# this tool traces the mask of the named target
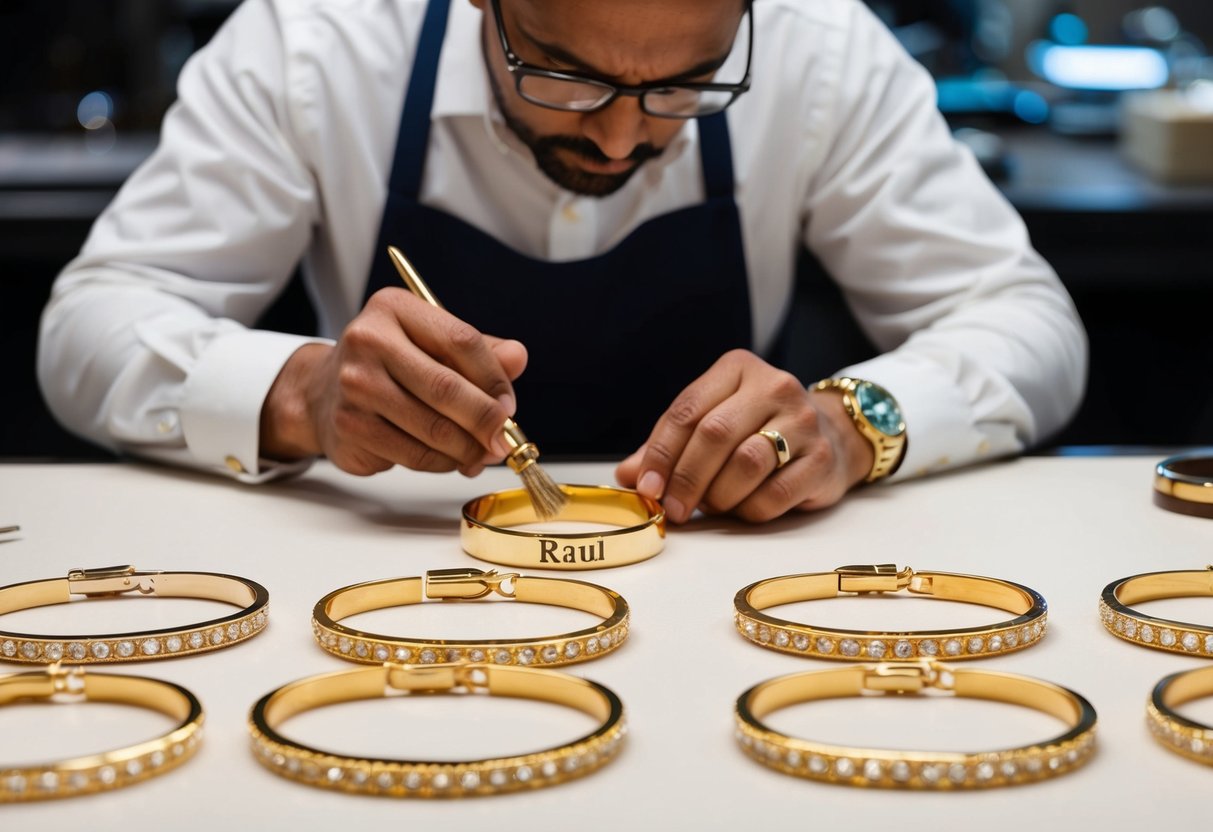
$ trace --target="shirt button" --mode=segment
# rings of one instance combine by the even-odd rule
[[[230,455],[225,458],[225,465],[233,472],[237,474],[241,474],[246,473],[246,470],[240,461],[235,457]]]
[[[580,216],[573,203],[568,203],[562,208],[561,213],[564,219],[570,222],[579,222]]]

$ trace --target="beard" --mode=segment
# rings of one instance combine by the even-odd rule
[[[562,158],[561,151],[594,163],[605,164],[615,160],[604,154],[594,142],[581,136],[557,134],[540,136],[510,112],[493,72],[486,67],[494,99],[506,124],[532,153],[538,167],[552,181],[563,189],[581,195],[601,198],[617,192],[637,172],[643,162],[661,155],[664,150],[649,143],[638,144],[625,160],[634,163],[628,170],[617,173],[595,173],[567,163]]]

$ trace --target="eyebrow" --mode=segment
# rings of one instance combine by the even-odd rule
[[[608,80],[617,77],[602,72],[556,44],[547,43],[533,36],[520,26],[515,27],[526,41],[550,57],[574,67],[576,70]],[[706,60],[678,74],[646,83],[650,84],[675,83],[698,77],[714,72],[722,67],[731,53],[731,49],[722,55]]]

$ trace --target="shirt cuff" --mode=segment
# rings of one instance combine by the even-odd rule
[[[887,389],[896,399],[902,411],[908,438],[907,452],[898,470],[888,481],[898,481],[921,476],[985,459],[1019,453],[1023,448],[1011,425],[987,420],[979,426],[971,405],[963,390],[943,367],[916,358],[890,353],[839,371],[838,375],[869,380]]]
[[[219,336],[208,346],[186,378],[180,412],[182,434],[190,453],[201,466],[221,470],[242,481],[259,482],[298,472],[311,461],[280,463],[259,458],[260,413],[269,389],[290,356],[303,345],[324,340],[259,330],[240,330]]]

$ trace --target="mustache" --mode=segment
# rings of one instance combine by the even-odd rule
[[[617,160],[604,154],[595,143],[582,137],[563,135],[552,135],[538,138],[535,143],[535,150],[547,150],[562,149],[573,153],[589,161],[602,164]],[[639,163],[657,157],[662,151],[647,142],[636,146],[624,160]]]

